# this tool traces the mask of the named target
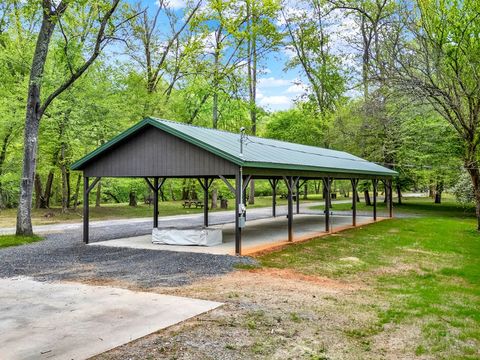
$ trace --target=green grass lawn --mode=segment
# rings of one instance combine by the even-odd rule
[[[3,248],[13,246],[22,245],[42,240],[42,238],[38,236],[27,236],[5,235],[0,235],[0,248]]]
[[[279,252],[271,253],[260,258],[262,266],[267,267],[292,269],[310,275],[325,276],[343,281],[366,284],[372,298],[380,299],[379,303],[371,303],[377,313],[377,320],[366,327],[358,329],[351,334],[367,344],[391,325],[406,326],[413,325],[421,329],[422,341],[413,345],[416,355],[429,355],[435,358],[478,358],[480,346],[480,234],[476,230],[476,220],[471,209],[466,211],[460,206],[453,203],[439,205],[429,204],[424,199],[408,200],[401,208],[404,213],[421,213],[422,217],[396,219],[385,221],[321,238],[305,243],[290,246]]]
[[[463,206],[452,199],[448,197],[440,204],[435,204],[431,198],[425,197],[427,198],[404,198],[402,204],[394,203],[394,212],[416,215],[435,215],[451,217],[468,216],[473,216],[475,211],[474,205]],[[351,211],[352,206],[351,203],[343,203],[337,204],[333,203],[332,208],[339,211]],[[373,212],[373,206],[367,206],[362,198],[361,202],[357,203],[357,210]],[[385,203],[382,201],[377,201],[377,209],[380,214],[387,214],[388,210]],[[323,209],[324,205],[311,207],[314,209]],[[346,200],[342,198],[341,200]]]
[[[151,206],[140,203],[136,207],[132,207],[125,203],[119,204],[104,204],[100,207],[95,207],[95,205],[90,205],[90,220],[106,220],[111,219],[134,218],[148,217],[152,216],[153,206]],[[62,213],[61,208],[55,207],[48,209],[33,209],[32,219],[33,225],[46,224],[50,224],[64,222],[79,222],[82,218],[82,207],[78,207],[76,211],[70,210],[66,213]],[[183,201],[166,201],[159,203],[159,216],[164,216],[186,214],[203,213],[203,208],[186,208],[182,207]],[[15,226],[16,216],[16,209],[0,210],[0,227],[11,227]],[[266,207],[271,205],[272,197],[256,197],[254,205],[248,205],[248,208]],[[229,206],[227,210],[234,210],[234,200],[229,198],[228,203]],[[277,198],[277,205],[286,205],[286,200]],[[217,208],[209,211],[221,211],[226,209]]]

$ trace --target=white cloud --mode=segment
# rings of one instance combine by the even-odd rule
[[[276,87],[287,86],[289,85],[293,82],[290,80],[281,79],[273,77],[269,77],[265,78],[259,78],[258,83],[259,87],[267,88]]]
[[[165,5],[168,7],[176,10],[185,8],[187,4],[187,1],[183,0],[167,0],[166,2],[165,0]],[[157,7],[160,3],[160,1],[158,0],[156,1]]]
[[[291,94],[300,94],[305,93],[308,89],[306,85],[300,82],[297,82],[293,84],[286,90],[286,93]]]
[[[288,97],[284,95],[276,95],[274,96],[264,96],[260,99],[259,104],[261,106],[269,108],[274,110],[285,109],[289,108],[292,104],[292,100]]]

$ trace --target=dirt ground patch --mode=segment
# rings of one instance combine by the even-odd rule
[[[375,359],[394,358],[400,347],[408,357],[415,356],[405,337],[405,343],[400,336],[394,348],[390,348],[388,334],[383,338],[374,338],[378,330],[377,307],[388,306],[365,285],[347,283],[331,279],[300,274],[290,270],[274,269],[256,269],[239,271],[186,286],[173,288],[155,288],[154,292],[221,301],[225,303],[223,307],[123,346],[96,357],[95,359],[268,359]],[[391,329],[398,334],[399,328]]]
[[[325,291],[352,291],[362,289],[363,285],[350,282],[344,282],[337,280],[331,279],[327,277],[323,277],[303,274],[299,272],[289,269],[262,268],[264,269],[259,269],[249,270],[248,272],[252,274],[258,275],[261,277],[271,277],[286,280],[298,281],[310,283],[318,285]],[[243,277],[243,274],[239,275]]]

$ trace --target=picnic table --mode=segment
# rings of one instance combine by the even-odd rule
[[[287,193],[283,193],[280,195],[280,199],[288,199],[288,195]],[[293,194],[292,196],[292,200],[295,201],[296,201],[296,194]]]
[[[190,208],[193,206],[195,206],[195,208],[203,208],[204,204],[203,205],[203,201],[195,200],[184,200],[183,205],[184,208]]]

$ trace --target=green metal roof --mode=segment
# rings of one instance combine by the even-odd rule
[[[122,141],[142,128],[150,125],[202,148],[238,165],[246,167],[276,169],[343,173],[350,174],[362,174],[384,176],[396,176],[397,172],[345,152],[270,139],[251,136],[247,137],[243,147],[243,156],[240,155],[240,134],[165,120],[148,117],[143,120],[76,162],[70,167],[74,170],[80,170],[87,163],[114,145]]]

